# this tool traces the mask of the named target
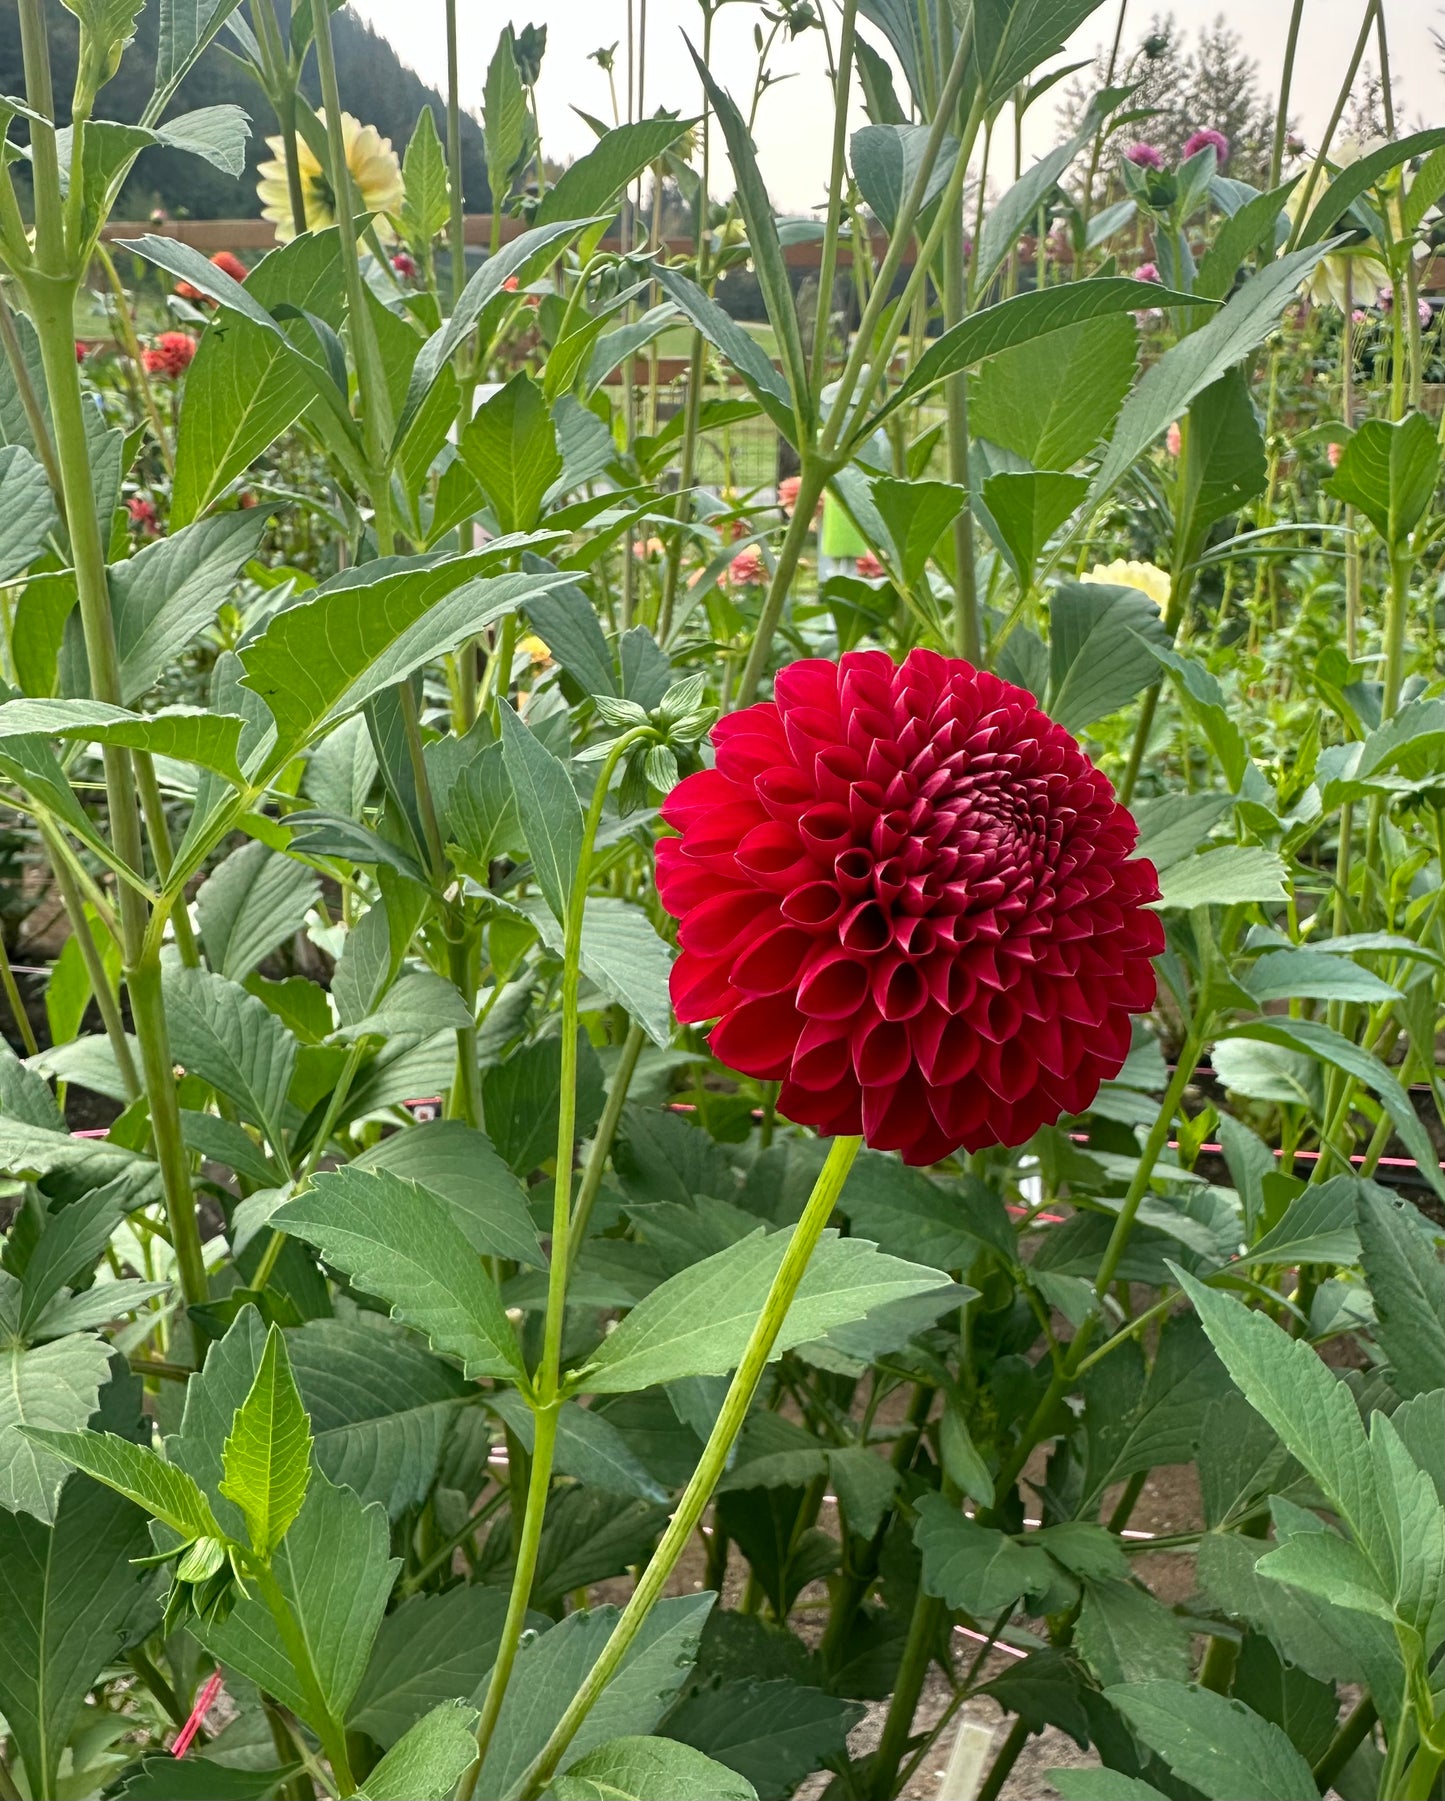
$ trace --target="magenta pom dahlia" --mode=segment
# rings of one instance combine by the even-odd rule
[[[1150,959],[1164,947],[1154,866],[1131,856],[1138,830],[1105,777],[1028,693],[964,662],[915,649],[900,667],[879,650],[795,663],[778,673],[774,699],[723,718],[713,730],[717,766],[688,777],[670,794],[662,815],[680,834],[657,844],[657,886],[664,906],[681,921],[671,994],[680,1021],[718,1020],[710,1044],[722,1063],[754,1078],[781,1081],[780,1111],[826,1134],[862,1134],[870,1144],[926,1166],[959,1149],[1024,1143],[1041,1125],[1086,1109],[1129,1052],[1131,1013],[1151,1006],[1156,986]]]
[[[1208,146],[1215,150],[1217,166],[1222,169],[1228,162],[1231,148],[1228,138],[1215,128],[1201,128],[1192,133],[1183,145],[1182,156],[1186,161]]]

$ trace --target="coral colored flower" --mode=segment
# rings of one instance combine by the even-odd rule
[[[1097,564],[1076,579],[1084,583],[1134,587],[1144,593],[1162,612],[1167,608],[1171,590],[1170,575],[1149,561],[1118,559],[1107,564]]]
[[[242,490],[239,495],[237,503],[239,508],[243,510],[252,510],[258,505],[258,498],[252,490]]]
[[[1087,1108],[1130,1049],[1130,1013],[1152,1005],[1156,985],[1150,959],[1164,948],[1153,865],[1130,857],[1138,831],[1070,734],[1043,714],[1028,693],[966,663],[916,648],[900,667],[879,650],[797,662],[778,673],[774,699],[725,717],[712,731],[717,766],[688,777],[667,797],[662,816],[682,835],[657,844],[657,892],[681,926],[670,991],[680,1021],[718,1020],[710,1044],[722,1063],[758,1079],[781,1081],[780,1110],[824,1134],[855,1134],[924,1166],[963,1148],[1021,1144],[1042,1125]]]
[[[329,169],[324,168],[304,138],[298,139],[297,149],[306,219],[299,224],[293,217],[281,136],[266,139],[274,158],[258,166],[258,189],[263,216],[275,223],[277,242],[287,242],[303,231],[321,230],[335,223],[335,200]],[[367,214],[380,215],[379,227],[386,232],[385,216],[400,212],[405,198],[401,170],[390,140],[343,110],[341,121],[347,166],[360,208]],[[318,115],[325,125],[324,111]]]
[[[1166,448],[1170,455],[1176,457],[1181,453],[1182,439],[1181,431],[1178,421],[1172,421],[1167,429],[1165,438]]]
[[[856,560],[856,571],[859,576],[867,580],[875,580],[883,578],[886,572],[880,560],[872,550],[866,550]]]
[[[731,584],[740,586],[761,585],[767,581],[767,569],[760,549],[756,546],[750,546],[733,558],[729,566],[728,577]]]
[[[1126,160],[1135,166],[1157,170],[1162,170],[1165,163],[1163,153],[1155,146],[1145,142],[1136,142],[1127,147],[1124,153]]]
[[[391,259],[391,265],[395,273],[403,279],[412,280],[416,278],[418,271],[417,264],[408,252],[402,250],[394,254]]]
[[[1183,159],[1188,160],[1207,147],[1212,147],[1215,151],[1217,167],[1221,169],[1227,164],[1230,154],[1230,142],[1224,134],[1214,128],[1202,128],[1194,132],[1185,142],[1182,152]]]
[[[790,518],[795,510],[801,486],[801,478],[795,475],[782,478],[778,485],[778,502],[782,512]]]
[[[142,352],[142,361],[146,372],[169,379],[179,379],[185,372],[196,354],[197,340],[185,332],[163,332],[157,338],[155,346]]]
[[[514,274],[505,277],[501,288],[505,292],[514,293],[519,290],[519,278]]]
[[[245,283],[249,273],[247,266],[233,252],[222,250],[211,256],[210,261],[212,265],[238,283]],[[176,295],[193,303],[204,303],[209,299],[202,291],[189,282],[183,280],[176,283],[174,290]]]
[[[1161,278],[1156,264],[1150,260],[1141,264],[1134,273],[1134,279],[1141,282],[1156,284],[1161,284]]]
[[[1343,453],[1343,447],[1340,443],[1331,441],[1327,446],[1326,451],[1327,459],[1332,469],[1338,469]]]
[[[84,341],[76,340],[74,346],[76,360],[77,364],[83,364],[90,352],[91,346]]]
[[[640,561],[648,561],[665,554],[666,544],[658,537],[654,536],[641,540],[634,541],[632,545],[632,555]]]
[[[157,536],[159,531],[157,511],[154,504],[148,497],[136,494],[130,497],[126,503],[127,509],[132,526],[147,536]]]

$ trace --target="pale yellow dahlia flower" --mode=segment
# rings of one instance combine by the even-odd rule
[[[266,139],[274,159],[258,165],[258,194],[262,202],[263,216],[274,223],[278,242],[288,242],[302,231],[323,229],[335,224],[335,200],[329,168],[323,167],[304,138],[298,138],[297,148],[306,219],[298,224],[293,217],[281,136]],[[385,229],[385,216],[400,212],[404,193],[400,164],[389,139],[381,137],[374,126],[363,125],[351,114],[342,112],[342,128],[348,168],[361,211],[378,217],[378,225]],[[325,112],[318,116],[325,125]]]
[[[1301,290],[1314,305],[1332,305],[1341,312],[1378,304],[1380,291],[1390,284],[1390,274],[1383,260],[1360,247],[1340,249],[1321,258],[1301,285]],[[1292,225],[1297,224],[1307,188],[1311,188],[1310,209],[1322,198],[1334,174],[1356,161],[1375,144],[1362,145],[1350,138],[1339,143],[1331,161],[1316,164],[1317,174],[1306,173],[1292,190],[1284,209]]]
[[[1082,583],[1132,587],[1147,596],[1162,613],[1167,609],[1171,590],[1171,579],[1168,573],[1148,561],[1119,559],[1107,564],[1098,564],[1077,578]]]

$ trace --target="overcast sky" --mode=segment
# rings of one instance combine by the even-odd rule
[[[503,24],[547,23],[550,40],[539,93],[540,126],[547,154],[563,160],[585,151],[596,140],[572,107],[611,120],[607,77],[587,53],[618,42],[618,95],[625,95],[624,53],[630,0],[532,0],[518,7],[486,0],[458,0],[463,104],[478,110],[485,69]],[[784,210],[807,211],[824,201],[831,129],[831,109],[822,36],[814,29],[790,44],[782,35],[768,63],[774,73],[793,75],[764,94],[755,135],[774,205]],[[1363,14],[1362,0],[1307,0],[1290,109],[1308,139],[1316,140],[1329,114]],[[1445,75],[1431,38],[1432,26],[1445,30],[1445,0],[1384,0],[1402,121],[1445,123]],[[1174,0],[1127,0],[1126,43],[1137,43],[1153,13],[1171,11],[1189,30],[1221,13],[1240,33],[1259,63],[1264,87],[1276,89],[1290,10],[1288,0]],[[700,36],[702,11],[695,0],[631,0],[634,17],[646,6],[648,22],[644,107],[696,108],[700,89],[682,35]],[[443,0],[352,0],[353,5],[427,81],[445,90],[446,68]],[[746,103],[756,74],[753,28],[765,15],[755,0],[734,0],[717,14],[711,67],[724,86]],[[1090,56],[1115,27],[1118,0],[1106,0],[1068,45],[1067,61]],[[1052,118],[1042,100],[1025,141],[1036,155],[1053,142]],[[865,23],[862,32],[883,49],[882,37]],[[727,191],[721,173],[712,184],[717,192]],[[837,0],[820,0],[836,18]]]

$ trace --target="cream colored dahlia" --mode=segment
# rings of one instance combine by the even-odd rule
[[[304,138],[298,138],[297,151],[307,219],[299,224],[293,217],[285,164],[283,139],[277,135],[266,140],[274,159],[258,165],[258,194],[262,202],[263,216],[274,223],[278,242],[288,242],[302,231],[323,229],[335,224],[335,198],[328,168],[323,167]],[[374,126],[362,125],[352,114],[342,112],[342,128],[348,168],[361,210],[377,217],[380,228],[386,230],[386,216],[400,212],[404,198],[401,168],[390,139],[381,137]],[[318,116],[325,125],[324,111]]]
[[[1346,247],[1322,257],[1301,285],[1301,290],[1315,306],[1331,305],[1343,313],[1355,307],[1377,305],[1379,291],[1390,283],[1389,271],[1383,260],[1359,247]],[[1327,189],[1332,176],[1374,147],[1373,142],[1363,145],[1350,138],[1340,142],[1331,161],[1318,164],[1318,174],[1314,175],[1310,203],[1312,209]],[[1285,204],[1285,212],[1292,225],[1297,224],[1306,189],[1312,186],[1308,172],[1295,186]]]
[[[1168,573],[1148,561],[1118,559],[1106,564],[1098,564],[1077,578],[1082,583],[1133,587],[1145,594],[1162,613],[1167,609],[1171,590],[1171,579]]]

